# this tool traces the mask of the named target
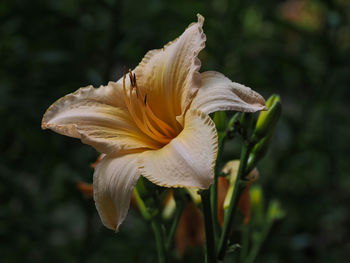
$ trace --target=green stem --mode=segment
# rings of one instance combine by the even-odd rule
[[[201,190],[200,193],[202,200],[203,211],[205,227],[206,239],[206,261],[204,262],[211,263],[215,263],[216,261],[215,255],[216,255],[215,251],[215,247],[213,231],[213,225],[211,213],[210,202],[210,194],[209,190]]]
[[[176,208],[174,218],[171,227],[166,244],[166,249],[168,252],[172,245],[175,233],[177,229],[180,218],[181,218],[182,212],[185,206],[185,204],[184,200],[180,199],[178,201],[175,197],[176,204]]]
[[[245,223],[242,227],[242,243],[240,251],[240,262],[243,262],[247,257],[249,249],[249,245],[250,227],[250,223],[246,224]]]
[[[133,191],[133,194],[135,198],[137,204],[140,212],[144,219],[147,221],[151,220],[152,216],[149,213],[146,206],[141,198],[137,189],[137,187],[135,187]]]
[[[219,171],[220,167],[220,163],[224,147],[226,136],[224,135],[220,136],[219,135],[218,149],[218,153],[215,167],[214,182],[212,186],[210,188],[210,195],[211,213],[213,225],[214,234],[215,242],[216,244],[219,237],[221,229],[219,224],[217,214],[218,216],[217,208],[218,188],[218,180],[220,172]]]
[[[218,251],[218,259],[222,261],[224,259],[229,240],[229,237],[232,231],[233,224],[233,220],[236,209],[239,199],[240,194],[242,190],[240,187],[240,180],[245,176],[245,172],[248,158],[252,147],[250,144],[243,144],[241,152],[240,164],[235,184],[234,189],[233,195],[232,195],[229,207],[225,214],[224,224],[221,237],[219,242]]]
[[[164,233],[161,222],[159,221],[158,216],[151,218],[151,224],[154,234],[156,242],[157,251],[158,257],[158,262],[161,263],[165,263],[166,261],[166,253],[164,239]]]
[[[140,196],[139,192],[136,186],[133,191],[134,195],[136,201],[141,214],[146,221],[150,221],[151,222],[151,226],[153,230],[155,238],[158,257],[158,262],[161,263],[166,263],[166,254],[164,238],[164,232],[162,224],[160,219],[159,210],[156,206],[156,201],[158,200],[154,200],[154,204],[150,206],[151,210],[151,213],[150,211]]]

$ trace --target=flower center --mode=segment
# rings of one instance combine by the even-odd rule
[[[131,86],[130,84],[128,93],[125,82],[126,74],[124,74],[123,79],[123,84],[124,100],[129,112],[134,120],[139,129],[152,139],[158,142],[162,145],[168,144],[173,138],[177,136],[176,131],[172,127],[162,120],[155,115],[147,101],[147,94],[143,92],[143,90],[138,87],[136,80],[136,75],[129,70],[129,75]]]

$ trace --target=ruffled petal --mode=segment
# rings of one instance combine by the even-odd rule
[[[85,143],[91,145],[101,152],[106,154],[124,149],[145,148],[150,148],[154,149],[159,147],[159,145],[141,132],[134,122],[127,109],[123,98],[122,87],[117,83],[110,82],[107,86],[102,86],[96,89],[91,86],[85,87],[63,97],[50,106],[44,115],[42,122],[42,129],[50,129],[58,133],[68,136],[81,139]]]
[[[168,144],[159,150],[146,151],[139,155],[138,165],[141,174],[154,183],[162,186],[173,187],[195,187],[204,189],[209,187],[213,180],[214,172],[213,170],[217,154],[217,134],[215,125],[208,115],[198,111],[192,110],[186,112],[185,119],[184,128],[182,132]]]
[[[157,116],[171,125],[178,125],[175,118],[178,115],[182,114],[191,101],[201,84],[201,79],[199,71],[201,65],[200,61],[197,57],[198,53],[205,47],[206,36],[203,32],[202,27],[205,18],[198,14],[198,22],[190,25],[180,37],[164,46],[164,48],[156,50],[152,50],[147,53],[139,65],[134,70],[140,87],[147,93],[147,101],[154,112]]]
[[[246,86],[233,82],[222,74],[214,71],[209,71],[201,74],[202,78],[202,85],[192,102],[190,108],[199,110],[208,114],[216,111],[231,110],[243,112],[254,112],[266,109],[264,98],[259,94]]]
[[[103,224],[107,227],[116,231],[125,218],[129,209],[132,191],[140,175],[137,170],[136,162],[138,154],[133,152],[132,154],[122,155],[115,157],[110,157],[106,156],[97,166],[95,170],[93,182],[93,189],[95,204]]]

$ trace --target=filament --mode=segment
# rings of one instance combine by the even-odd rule
[[[129,70],[129,76],[130,82],[129,91],[127,91],[125,80],[126,78],[126,74],[123,75],[123,86],[124,100],[127,108],[129,112],[139,129],[152,139],[162,144],[166,144],[170,142],[177,134],[175,130],[169,125],[165,122],[156,116],[147,102],[147,95],[138,87],[135,74],[132,74],[131,70]]]

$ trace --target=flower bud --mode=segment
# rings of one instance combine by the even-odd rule
[[[278,220],[284,217],[286,213],[285,212],[281,207],[280,202],[276,200],[272,200],[269,205],[267,213],[267,220],[271,221]]]
[[[261,111],[258,118],[253,136],[253,141],[258,141],[263,138],[270,135],[273,131],[276,125],[281,114],[281,110],[282,110],[281,106],[280,97],[277,95],[273,95],[267,100],[266,105],[269,109],[266,111]]]
[[[253,216],[254,222],[256,222],[258,224],[262,224],[264,220],[264,199],[262,189],[260,185],[254,185],[250,190],[251,208]]]
[[[265,155],[267,152],[271,137],[270,136],[262,139],[255,145],[250,154],[248,160],[246,170],[248,172],[250,172]]]

